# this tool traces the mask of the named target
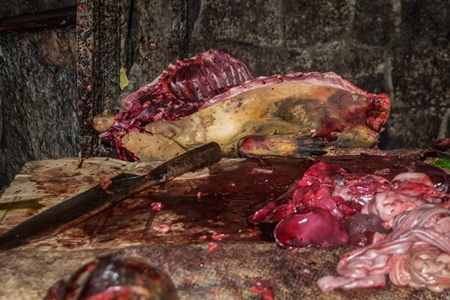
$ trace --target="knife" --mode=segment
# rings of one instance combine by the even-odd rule
[[[137,194],[147,188],[167,182],[180,175],[200,169],[219,161],[221,158],[221,148],[217,143],[213,142],[182,154],[162,164],[147,174],[141,176],[127,173],[123,173],[103,182],[96,186],[86,191],[48,209],[19,224],[0,236],[0,250],[5,250],[28,244],[33,241],[40,240],[56,235],[78,224],[96,214],[115,205],[120,202]]]

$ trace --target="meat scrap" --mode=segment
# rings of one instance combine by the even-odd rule
[[[390,182],[383,177],[372,175],[360,177],[350,174],[337,165],[319,162],[307,170],[304,175],[286,194],[257,211],[248,220],[252,226],[272,230],[276,241],[281,247],[291,248],[317,246],[329,246],[351,242],[356,245],[365,245],[342,256],[337,266],[338,276],[329,275],[321,278],[317,282],[320,289],[325,292],[338,288],[356,288],[385,287],[387,274],[392,283],[399,286],[425,287],[436,293],[450,287],[450,214],[447,190],[442,188],[442,182],[448,182],[448,176],[440,174],[436,180],[436,170],[419,169],[433,175],[433,181],[426,173],[408,172],[399,174]]]
[[[410,210],[425,203],[433,202],[434,200],[443,198],[445,194],[441,191],[436,190],[433,183],[426,174],[420,173],[409,172],[397,175],[391,182],[391,189],[389,190],[377,193],[373,201],[369,201],[362,209],[362,213],[378,215],[384,222],[385,228],[391,228],[394,217],[405,211]]]
[[[177,293],[175,286],[171,278],[162,270],[153,265],[148,261],[141,258],[128,257],[118,254],[108,254],[110,255],[101,256],[86,264],[76,271],[66,280],[61,279],[54,284],[46,293],[44,300],[65,299],[79,300],[82,299],[179,299]]]

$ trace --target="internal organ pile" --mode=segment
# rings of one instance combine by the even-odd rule
[[[444,173],[435,169],[417,168],[426,171],[430,177],[423,173],[408,172],[399,174],[390,182],[380,176],[368,175],[358,178],[336,165],[321,162],[312,166],[298,183],[288,192],[289,198],[275,201],[258,211],[248,221],[258,227],[272,223],[277,224],[273,235],[280,246],[289,247],[327,246],[346,243],[353,238],[353,244],[358,245],[362,242],[366,246],[357,248],[343,256],[337,266],[338,277],[330,275],[319,279],[318,286],[323,292],[338,288],[384,287],[387,273],[394,285],[420,287],[426,287],[435,292],[440,292],[450,287],[450,214],[447,190],[448,176]],[[375,227],[362,230],[373,231],[367,237],[367,232],[361,233],[361,227]],[[344,219],[350,226],[344,227]]]
[[[315,164],[306,171],[302,179],[295,184],[285,195],[259,210],[249,218],[248,222],[258,228],[275,228],[273,234],[276,241],[280,246],[290,248],[296,247],[327,246],[348,243],[348,234],[345,228],[344,222],[346,218],[360,212],[363,206],[372,199],[378,192],[390,189],[390,184],[385,178],[374,175],[368,175],[361,177],[350,174],[338,165],[320,162]]]
[[[184,60],[172,65],[155,80],[122,101],[124,108],[115,118],[113,125],[101,135],[104,140],[116,145],[120,158],[127,160],[169,159],[176,155],[212,141],[221,145],[224,156],[239,156],[266,155],[299,157],[322,153],[322,143],[317,141],[335,142],[344,147],[372,147],[376,144],[390,111],[390,100],[383,94],[371,94],[355,86],[350,82],[333,73],[294,73],[255,78],[249,67],[232,55],[223,51],[212,49],[193,58]],[[317,139],[310,139],[312,133]]]
[[[425,287],[435,292],[441,292],[445,289],[450,287],[450,210],[440,205],[428,203],[417,206],[394,217],[392,232],[385,236],[378,236],[371,245],[356,249],[344,255],[339,262],[337,268],[338,276],[327,275],[318,280],[318,286],[323,292],[338,288],[385,287],[386,273],[394,285],[402,286]]]
[[[384,222],[384,226],[393,230],[388,234],[375,234],[371,244],[354,250],[344,255],[339,262],[337,268],[338,276],[329,275],[319,279],[318,286],[323,292],[338,288],[377,287],[385,287],[386,273],[394,285],[402,286],[425,287],[435,292],[441,292],[445,289],[450,288],[450,213],[446,190],[437,191],[430,180],[425,174],[417,173],[403,173],[394,178],[391,189],[379,193],[362,208],[362,212],[379,216]]]

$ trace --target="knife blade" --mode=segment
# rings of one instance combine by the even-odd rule
[[[147,188],[167,182],[185,173],[194,171],[205,167],[217,162],[221,159],[221,148],[217,143],[213,142],[182,154],[160,165],[147,174],[141,176],[127,173],[120,174],[95,186],[82,193],[54,206],[19,224],[0,236],[0,250],[7,250],[39,240],[54,236],[78,224],[96,214],[115,205],[120,202],[137,194]]]

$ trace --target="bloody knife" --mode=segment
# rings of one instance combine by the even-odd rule
[[[219,145],[213,142],[182,154],[162,164],[147,174],[142,176],[126,173],[121,174],[103,182],[96,186],[84,192],[46,210],[19,224],[0,236],[0,250],[6,250],[30,243],[32,241],[44,239],[58,234],[76,225],[90,217],[126,199],[131,197],[148,188],[157,185],[167,182],[178,176],[210,165],[221,160],[221,149]]]

